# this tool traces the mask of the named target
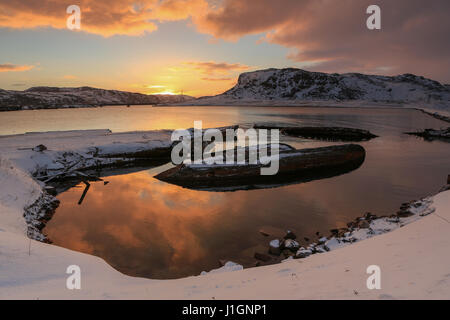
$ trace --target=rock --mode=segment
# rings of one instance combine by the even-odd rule
[[[294,240],[296,239],[296,235],[291,231],[289,229],[284,237],[284,239],[290,239]]]
[[[205,275],[210,274],[227,272],[243,270],[243,266],[233,262],[231,261],[229,261],[225,263],[225,265],[217,269],[214,269],[208,272],[204,271],[201,272],[200,275]]]
[[[320,246],[316,246],[315,248],[315,252],[318,253],[323,253],[327,251],[323,248],[325,247]]]
[[[282,229],[271,226],[263,226],[259,229],[259,233],[265,237],[270,236],[274,238],[283,238],[284,234],[285,236],[285,231]]]
[[[349,229],[347,228],[341,228],[338,230],[337,237],[343,237],[345,234],[349,232]]]
[[[269,252],[274,255],[280,255],[281,253],[281,244],[280,240],[276,239],[271,241],[270,240],[269,247]]]
[[[338,229],[331,229],[330,231],[333,235],[337,235],[339,231]]]
[[[325,237],[321,237],[318,241],[319,244],[324,244],[328,239]]]
[[[344,245],[337,239],[338,238],[333,237],[324,244],[324,248],[326,251],[330,251],[340,247]]]
[[[395,215],[393,215],[388,218],[387,219],[388,222],[393,223],[399,223],[400,221],[400,220],[399,216]]]
[[[225,265],[228,261],[228,260],[219,259],[219,264],[221,267]]]
[[[422,206],[423,205],[425,204],[421,201],[417,201],[415,202],[411,205],[415,208],[418,208]]]
[[[297,252],[295,257],[298,258],[305,258],[311,255],[312,253],[312,251],[308,249],[306,249],[303,247],[301,247]]]
[[[284,249],[282,252],[282,253],[284,256],[286,258],[294,255],[296,251],[292,251],[288,249]]]
[[[364,219],[370,222],[371,221],[377,218],[377,216],[369,212],[367,212],[366,214],[365,212]]]
[[[53,196],[56,196],[57,194],[57,192],[55,188],[51,186],[45,186],[44,188],[47,193]]]
[[[414,214],[407,209],[403,209],[405,210],[400,210],[397,212],[397,216],[402,218],[409,217],[413,215]]]
[[[41,144],[37,146],[32,149],[34,151],[38,152],[42,152],[48,149],[47,148],[45,145]]]
[[[53,216],[55,212],[55,210],[53,209],[50,209],[46,210],[42,217],[42,221],[45,222],[50,221]]]
[[[270,261],[271,260],[273,259],[268,255],[263,253],[256,252],[254,255],[254,258],[261,261],[266,262]]]
[[[286,239],[284,242],[284,247],[292,251],[296,251],[300,248],[300,244],[296,241],[292,239]]]
[[[38,230],[43,231],[41,230],[45,227],[45,223],[41,221],[39,221],[35,223],[35,226]]]
[[[366,220],[361,220],[358,225],[359,228],[366,229],[370,227],[370,225],[368,221]]]
[[[409,209],[410,205],[410,203],[402,203],[400,207],[400,210],[404,210]]]
[[[293,257],[295,256],[291,255],[289,256],[285,259],[281,261],[282,263],[285,262],[289,261],[295,258]]]

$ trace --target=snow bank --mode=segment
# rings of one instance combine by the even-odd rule
[[[84,168],[100,164],[106,165],[123,159],[109,159],[115,155],[123,155],[153,150],[159,148],[169,148],[172,143],[170,139],[172,131],[168,130],[127,132],[123,133],[112,133],[108,130],[73,130],[75,131],[29,133],[18,135],[0,137],[0,151],[3,158],[13,161],[17,167],[36,176],[44,176],[48,174],[56,174],[70,167],[73,170]],[[41,144],[48,149],[41,152],[31,150]]]
[[[243,270],[243,266],[238,264],[231,261],[227,261],[221,268],[215,269],[214,269],[208,272],[206,271],[202,271],[201,274],[203,276],[208,274],[212,274],[228,272]]]
[[[281,264],[222,273],[210,273],[206,275],[174,280],[151,280],[128,277],[114,270],[101,259],[39,242],[30,241],[23,236],[5,231],[0,232],[1,271],[0,278],[0,298],[9,298],[46,299],[50,298],[67,299],[210,299],[318,299],[326,298],[337,299],[394,299],[411,298],[440,299],[450,297],[450,276],[448,268],[450,264],[450,256],[448,252],[450,241],[448,234],[450,217],[450,190],[434,197],[435,212],[415,222],[391,232],[326,253],[311,256],[307,259],[289,260]],[[68,266],[74,264],[80,266],[82,275],[81,290],[68,290],[65,283],[68,276],[65,272]],[[374,264],[381,267],[381,290],[370,290],[366,288],[367,267]]]
[[[27,173],[15,167],[14,163],[1,157],[0,158],[0,184],[1,188],[0,199],[0,231],[6,232],[6,231],[20,234],[22,237],[26,232],[27,228],[23,213],[25,207],[30,205],[35,202],[42,193],[41,186]]]

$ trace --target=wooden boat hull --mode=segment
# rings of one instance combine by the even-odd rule
[[[221,189],[217,191],[229,189],[234,190],[276,186],[315,180],[337,175],[351,171],[357,168],[365,161],[365,151],[362,146],[354,144],[343,145],[299,150],[294,149],[280,152],[279,169],[277,175],[267,176],[261,175],[262,164],[244,165],[203,165],[199,166],[182,164],[161,173],[154,177],[160,180],[184,187],[195,189]]]

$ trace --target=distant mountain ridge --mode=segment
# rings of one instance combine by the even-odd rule
[[[33,87],[23,91],[7,90],[0,89],[0,111],[11,110],[36,109],[65,108],[91,107],[95,106],[114,105],[138,105],[171,104],[187,101],[194,98],[184,95],[149,95],[124,91],[100,89],[89,87],[80,87],[76,88],[66,87],[43,87]]]
[[[285,105],[331,105],[353,106],[384,105],[408,106],[450,111],[450,86],[433,80],[411,74],[406,74],[395,76],[369,75],[357,73],[333,74],[306,71],[301,69],[292,68],[278,69],[271,68],[257,71],[243,73],[239,76],[237,84],[232,88],[221,94],[215,96],[196,98],[183,95],[148,95],[123,91],[99,89],[90,87],[68,88],[46,87],[34,87],[23,91],[5,90],[0,89],[0,111],[30,109],[88,107],[110,105],[145,105],[166,104],[189,105]]]
[[[311,72],[296,68],[272,69],[262,70],[243,73],[239,76],[237,84],[232,88],[222,94],[211,97],[204,97],[191,101],[185,104],[218,105],[231,105],[235,104],[264,102],[268,103],[273,102],[291,104],[315,101],[332,101],[336,102],[353,101],[364,101],[378,103],[413,104],[437,105],[446,108],[450,108],[450,89],[448,85],[443,85],[436,81],[411,74],[406,74],[395,76],[368,75],[356,73],[338,74],[330,74],[318,72]]]

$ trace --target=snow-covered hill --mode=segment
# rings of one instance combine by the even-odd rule
[[[125,105],[170,104],[186,101],[193,98],[185,95],[148,95],[123,91],[99,89],[90,87],[69,88],[47,87],[35,87],[22,91],[4,90],[0,89],[0,111],[5,110],[35,109],[52,108],[87,107],[109,105]]]
[[[207,105],[252,103],[257,102],[263,103],[272,101],[284,104],[291,104],[316,101],[343,102],[348,101],[362,101],[378,103],[432,105],[440,109],[450,109],[450,88],[436,81],[409,74],[394,76],[365,75],[356,73],[340,74],[332,74],[313,72],[292,68],[285,69],[269,69],[244,73],[239,76],[238,82],[234,87],[222,94],[212,97],[204,97],[187,103]]]

